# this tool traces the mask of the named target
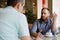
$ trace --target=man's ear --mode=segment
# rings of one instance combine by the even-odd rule
[[[18,10],[22,5],[21,3],[18,3],[17,6]]]
[[[50,16],[50,13],[47,15]]]
[[[48,11],[49,14],[48,14],[50,17],[50,12]]]

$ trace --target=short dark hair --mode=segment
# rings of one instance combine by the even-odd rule
[[[42,8],[41,13],[42,14],[44,9],[48,10],[49,12],[51,11],[47,8]],[[42,20],[42,15],[41,18]]]
[[[42,8],[41,13],[42,13],[44,9],[48,10],[50,12],[49,8]]]
[[[13,6],[13,7],[19,2],[21,2],[25,4],[25,0],[7,0],[7,6]]]

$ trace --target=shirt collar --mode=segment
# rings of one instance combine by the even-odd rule
[[[22,12],[19,12],[14,8],[11,6],[9,6],[5,7],[14,11],[15,12],[20,13]]]
[[[51,18],[48,18],[47,22],[45,23],[50,23]],[[42,19],[40,22],[44,23],[43,22]]]

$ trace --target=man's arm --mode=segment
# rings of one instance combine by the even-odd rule
[[[33,37],[35,37],[36,38],[38,34],[39,33],[31,33]]]
[[[33,27],[31,31],[32,36],[36,38],[39,36],[41,38],[43,38],[43,35],[41,33],[42,31],[37,33],[37,21],[38,23],[37,19],[34,23]]]
[[[53,22],[53,25],[51,30],[53,35],[56,35],[56,24],[57,23]]]
[[[31,32],[31,34],[33,37],[37,37],[38,33],[36,32],[37,30],[37,20],[36,20],[33,25]]]
[[[29,36],[25,36],[21,37],[21,40],[31,40],[31,37]]]
[[[53,21],[52,30],[52,34],[55,35],[56,35],[56,22],[57,14],[55,12],[53,15],[53,19],[52,17]]]
[[[19,26],[20,25],[19,29],[18,33],[19,31],[19,36],[21,40],[31,40],[29,31],[28,26],[27,20],[25,15],[22,15],[22,19],[20,16]]]

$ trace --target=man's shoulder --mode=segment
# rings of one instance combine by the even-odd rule
[[[48,21],[53,22],[53,19],[51,18],[48,19],[50,20]]]
[[[3,12],[4,8],[0,8],[0,12]]]
[[[48,23],[50,25],[54,24],[53,23],[53,22],[52,18],[49,18]]]
[[[24,13],[19,13],[19,16],[22,18],[26,18],[26,15],[22,14]]]
[[[33,22],[38,23],[40,22],[40,19],[37,19]]]

